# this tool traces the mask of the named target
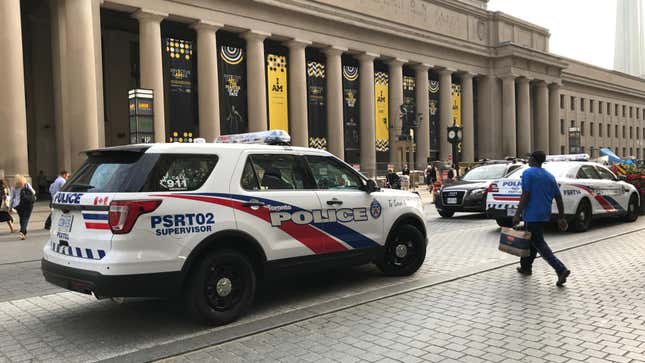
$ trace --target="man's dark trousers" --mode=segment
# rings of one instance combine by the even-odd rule
[[[520,262],[522,270],[527,271],[532,271],[532,264],[538,252],[539,252],[542,258],[559,274],[567,270],[563,263],[555,256],[544,239],[544,228],[548,222],[526,222],[527,231],[531,232],[531,238],[532,244],[530,254],[530,256],[521,258]]]

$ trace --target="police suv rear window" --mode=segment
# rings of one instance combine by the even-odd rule
[[[94,152],[65,185],[62,190],[68,192],[148,192],[171,191],[188,191],[195,190],[201,187],[211,173],[217,162],[217,155],[171,154],[160,154],[114,151]]]

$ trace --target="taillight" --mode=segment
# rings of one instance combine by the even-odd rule
[[[495,192],[499,192],[499,191],[498,187],[496,183],[491,183],[488,187],[487,191],[488,193]]]
[[[117,201],[112,201],[110,205],[108,220],[109,226],[113,234],[125,234],[130,232],[138,217],[143,214],[152,212],[158,208],[162,201],[160,200],[121,200]]]

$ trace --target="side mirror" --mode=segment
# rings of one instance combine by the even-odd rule
[[[368,179],[365,187],[365,191],[369,194],[370,194],[379,190],[381,190],[380,189],[374,180],[370,179]]]
[[[627,177],[623,175],[618,175],[617,177],[619,181],[627,181]]]

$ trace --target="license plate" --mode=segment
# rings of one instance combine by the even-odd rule
[[[517,209],[513,208],[509,208],[508,210],[507,208],[507,216],[515,216],[516,214]]]
[[[71,231],[73,222],[73,215],[61,215],[58,221],[58,232],[68,233]]]
[[[455,197],[448,197],[447,200],[447,204],[457,204],[457,198]]]

